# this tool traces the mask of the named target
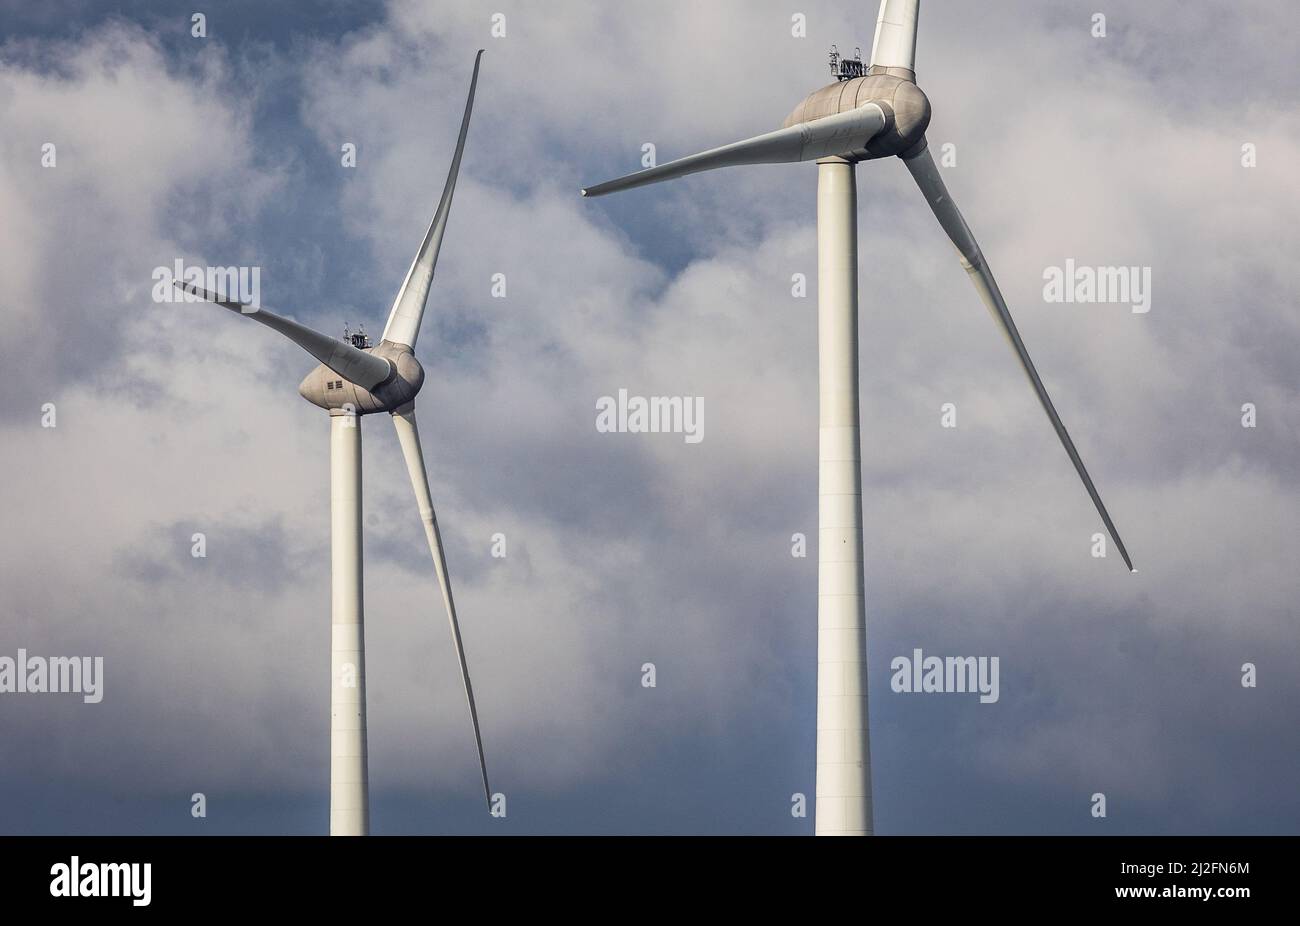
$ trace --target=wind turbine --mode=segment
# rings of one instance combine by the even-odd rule
[[[858,375],[856,163],[895,155],[902,159],[959,255],[960,261],[1014,352],[1127,567],[1136,571],[1112,521],[1033,364],[979,246],[950,195],[928,151],[925,133],[931,114],[929,100],[916,84],[914,64],[919,0],[882,0],[868,68],[858,60],[842,61],[832,52],[835,82],[808,95],[778,130],[696,154],[582,190],[583,196],[598,196],[722,167],[817,160],[818,344],[820,391],[818,669],[815,832],[819,835],[869,835],[873,832],[868,721],[863,566]]]
[[[413,404],[426,375],[413,353],[446,226],[470,121],[482,50],[477,55],[454,156],[439,205],[393,304],[379,345],[372,349],[363,333],[340,341],[266,309],[227,299],[192,284],[175,283],[185,293],[220,305],[280,332],[321,362],[298,386],[303,398],[328,411],[330,417],[332,612],[331,663],[331,835],[367,835],[369,830],[368,784],[362,588],[361,448],[360,416],[388,411],[394,423],[425,531],[454,644],[473,727],[485,796],[491,798],[479,724],[440,533],[432,503]]]

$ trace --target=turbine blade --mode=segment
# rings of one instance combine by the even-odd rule
[[[871,67],[900,68],[911,72],[910,79],[915,77],[914,63],[920,0],[881,0],[870,60]]]
[[[300,346],[324,365],[346,379],[368,390],[390,379],[394,371],[388,361],[361,350],[343,340],[329,336],[269,310],[227,299],[195,285],[176,281],[174,285],[183,292],[226,308],[260,323],[282,334]]]
[[[483,50],[479,50],[475,60],[469,93],[464,111],[457,144],[443,193],[434,216],[391,309],[383,334],[381,339],[415,347],[435,267],[446,228],[467,136]]]
[[[1039,376],[1007,307],[1005,301],[974,237],[948,192],[926,146],[921,151],[904,161],[939,222],[958,250],[961,260],[989,311],[1000,325],[1004,335],[1016,354],[1063,446],[1072,461],[1124,562],[1131,572],[1135,571],[1125,546]]]
[[[490,807],[491,795],[478,717],[462,639],[449,580],[441,537],[432,503],[413,405],[404,410],[393,412],[392,417],[403,453],[432,556],[436,575],[445,605],[473,727],[485,795]]]
[[[856,109],[802,123],[686,157],[582,190],[582,196],[598,196],[684,176],[701,171],[740,165],[797,162],[846,153],[861,148],[885,127],[886,119],[882,109],[873,102]]]

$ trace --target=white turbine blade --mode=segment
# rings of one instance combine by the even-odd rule
[[[432,556],[436,575],[447,612],[473,728],[486,798],[490,805],[491,795],[476,706],[448,575],[441,537],[432,503],[415,415],[413,407],[409,406],[406,411],[394,412],[392,416],[412,485]]]
[[[856,109],[788,127],[680,159],[582,190],[582,196],[598,196],[684,176],[701,171],[740,165],[798,162],[846,153],[861,148],[885,127],[886,119],[882,109],[873,102]]]
[[[174,285],[181,291],[248,317],[282,334],[300,346],[324,365],[349,381],[369,390],[391,378],[394,372],[388,361],[361,350],[338,338],[334,338],[265,309],[223,298],[195,285],[177,281]]]
[[[1131,559],[1089,475],[1038,374],[1006,305],[1005,301],[974,237],[952,199],[926,147],[921,152],[904,161],[941,225],[957,248],[962,262],[990,313],[999,323],[1006,338],[1014,350],[1041,403],[1127,567],[1134,572]]]
[[[914,66],[918,16],[920,0],[881,0],[869,65],[890,68],[902,68],[915,73]]]
[[[456,148],[442,196],[434,216],[393,305],[381,339],[415,347],[430,287],[448,219],[468,131],[483,49],[476,56],[470,88],[463,116]]]

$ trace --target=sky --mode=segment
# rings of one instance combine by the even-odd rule
[[[289,341],[212,306],[154,302],[152,271],[174,264],[259,266],[263,304],[331,334],[361,323],[376,336],[443,189],[476,50],[485,49],[464,164],[418,347],[427,376],[418,406],[433,495],[443,532],[494,788],[508,798],[503,819],[486,813],[455,658],[399,447],[385,415],[363,419],[366,646],[373,833],[812,833],[794,795],[814,795],[817,576],[816,171],[810,163],[724,170],[590,201],[578,189],[640,168],[645,143],[662,161],[777,128],[803,96],[827,83],[826,51],[871,47],[875,4],[835,2],[428,2],[0,3],[0,245],[7,400],[0,404],[0,655],[102,656],[103,699],[0,692],[0,833],[322,833],[329,827],[329,502],[327,417],[295,394],[314,361]],[[1092,554],[1101,523],[1019,369],[902,164],[892,158],[858,165],[863,501],[875,828],[881,834],[1297,833],[1299,704],[1300,403],[1296,384],[1300,117],[1295,110],[1294,3],[1254,0],[1220,11],[1171,1],[923,2],[916,74],[933,107],[929,143],[1005,294],[1025,341],[1140,571]],[[1000,698],[894,692],[890,662],[919,648],[927,655],[998,657]],[[597,431],[597,401],[618,393],[703,397],[704,438]],[[1044,271],[1074,265],[1151,268],[1150,308],[1044,299]]]

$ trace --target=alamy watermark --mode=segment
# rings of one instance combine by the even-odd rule
[[[186,266],[181,258],[177,258],[172,267],[162,266],[156,267],[152,273],[153,285],[152,296],[154,302],[163,303],[181,302],[192,303],[204,301],[201,297],[179,290],[176,285],[187,284],[204,289],[221,299],[244,304],[253,309],[260,309],[260,266],[234,266],[220,267]]]
[[[629,395],[627,388],[620,388],[616,396],[602,396],[596,400],[596,430],[601,433],[681,433],[688,444],[700,443],[704,436],[703,414],[703,396],[649,396]]]
[[[81,693],[85,703],[99,703],[103,696],[103,657],[53,657],[29,656],[26,649],[19,648],[16,657],[0,656],[0,694]]]
[[[1078,266],[1071,257],[1062,267],[1050,266],[1043,271],[1043,300],[1049,303],[1105,303],[1128,304],[1135,315],[1150,312],[1152,267],[1148,266]]]
[[[130,897],[134,906],[149,906],[151,902],[151,863],[106,863],[82,862],[78,856],[72,855],[68,863],[57,863],[50,868],[51,875],[50,894],[55,897]]]
[[[950,656],[946,657],[924,656],[922,649],[916,647],[911,656],[898,656],[891,661],[890,666],[894,673],[891,679],[891,689],[897,693],[979,693],[981,703],[996,703],[999,699],[999,657]]]

